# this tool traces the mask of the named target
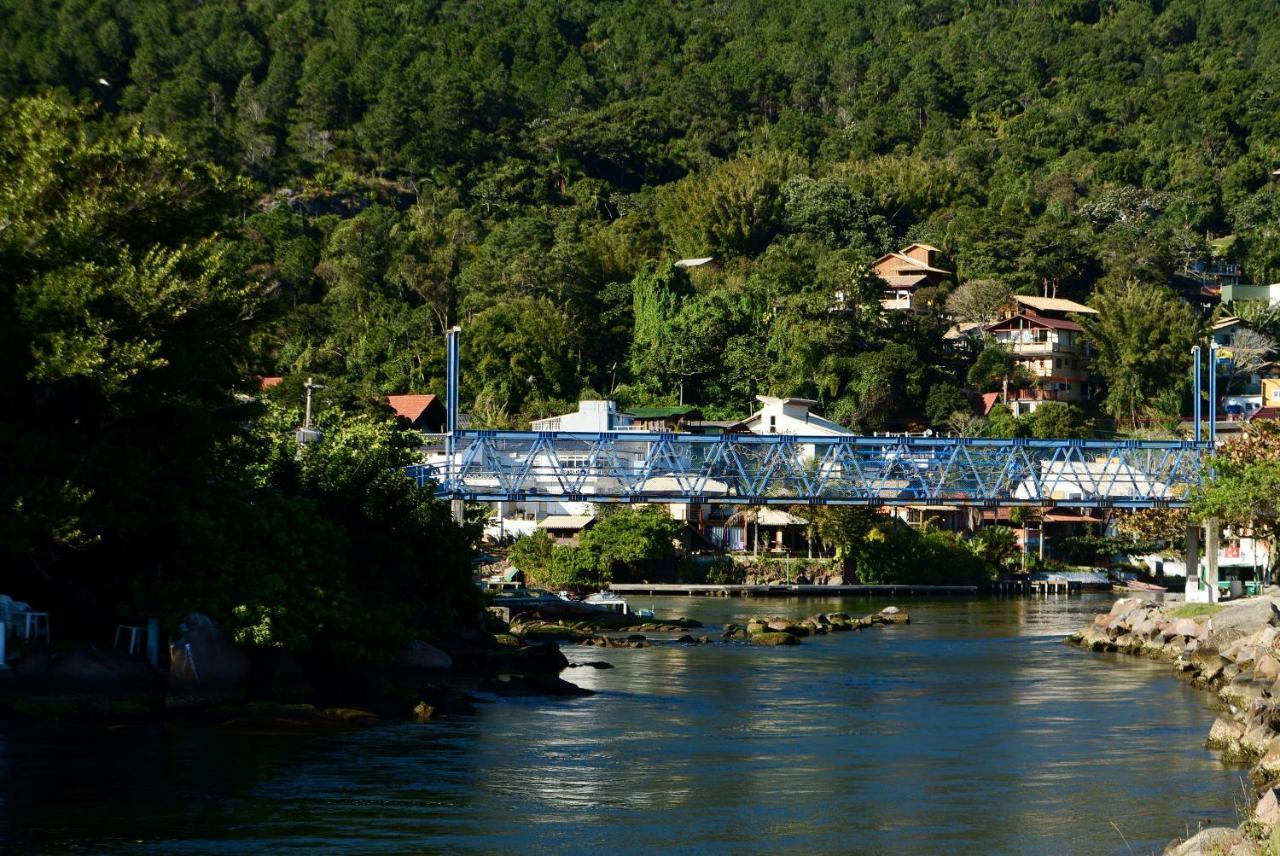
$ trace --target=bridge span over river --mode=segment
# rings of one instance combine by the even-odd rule
[[[1199,375],[1196,371],[1196,440],[1085,440],[958,438],[899,436],[651,433],[631,430],[591,433],[459,430],[456,421],[460,375],[459,334],[455,328],[448,336],[447,433],[444,454],[410,470],[420,483],[433,482],[440,497],[465,501],[514,501],[547,500],[606,503],[692,503],[750,505],[910,505],[940,503],[991,508],[1004,506],[1149,508],[1186,506],[1199,483],[1213,442],[1200,440]],[[1213,402],[1215,382],[1210,371],[1209,394]],[[1214,437],[1214,415],[1211,407],[1209,438]],[[1198,347],[1193,351],[1197,370],[1200,364]]]

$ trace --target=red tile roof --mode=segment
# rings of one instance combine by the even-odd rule
[[[996,392],[982,393],[982,415],[985,416],[989,414],[994,406],[999,401],[1000,393]]]
[[[1024,314],[1019,314],[1006,319],[989,325],[985,328],[989,331],[1003,328],[1017,321],[1022,320],[1036,326],[1079,332],[1083,330],[1082,326],[1074,322],[1066,320],[1040,316],[1031,316]]]
[[[278,385],[283,381],[283,377],[277,376],[268,376],[259,378],[259,388],[263,390],[270,389]]]
[[[416,422],[426,409],[437,399],[436,395],[405,394],[407,395],[387,395],[387,402],[397,415],[407,419],[411,422]]]

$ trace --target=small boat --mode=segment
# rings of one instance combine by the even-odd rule
[[[1167,587],[1134,579],[1125,581],[1125,589],[1133,591],[1162,592],[1168,591]]]
[[[652,618],[654,614],[652,610],[638,609],[632,609],[625,599],[615,593],[606,591],[595,593],[584,598],[584,603],[605,608],[622,615],[632,615],[642,618]]]

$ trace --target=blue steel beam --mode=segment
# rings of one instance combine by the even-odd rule
[[[1200,483],[1209,442],[1182,441],[1002,439],[728,434],[716,436],[641,432],[580,433],[568,432],[454,431],[449,454],[434,466],[412,467],[412,474],[422,485],[432,481],[441,497],[474,501],[576,501],[618,503],[695,503],[748,505],[914,505],[1106,507],[1185,507],[1191,490]]]

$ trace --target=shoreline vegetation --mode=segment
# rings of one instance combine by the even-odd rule
[[[1147,657],[1170,664],[1177,675],[1216,695],[1224,708],[1205,739],[1208,748],[1220,751],[1223,762],[1247,765],[1255,799],[1242,810],[1242,823],[1236,828],[1209,826],[1185,840],[1173,841],[1164,852],[1176,856],[1216,853],[1243,855],[1280,853],[1280,596],[1280,590],[1272,588],[1270,595],[1222,604],[1183,604],[1173,608],[1137,597],[1117,600],[1108,613],[1097,614],[1091,624],[1069,636],[1065,642],[1087,649]]]
[[[570,662],[559,646],[567,644],[604,648],[645,648],[657,645],[750,644],[764,646],[797,645],[804,638],[910,622],[909,614],[893,605],[859,618],[841,612],[818,614],[798,620],[776,617],[751,619],[745,625],[727,624],[718,638],[689,634],[703,625],[688,618],[641,618],[604,611],[588,616],[535,609],[512,616],[508,623],[489,617],[487,631],[466,633],[434,645],[414,639],[389,661],[344,676],[324,688],[299,658],[285,649],[257,649],[237,644],[211,619],[198,613],[186,617],[183,638],[174,646],[168,670],[153,669],[139,658],[91,645],[62,650],[36,648],[19,657],[11,670],[0,672],[0,716],[40,722],[165,723],[194,722],[250,729],[299,729],[371,724],[380,720],[426,722],[451,714],[469,713],[491,697],[527,696],[570,697],[594,694],[560,676],[570,668],[613,668],[605,661]]]

